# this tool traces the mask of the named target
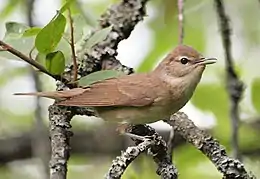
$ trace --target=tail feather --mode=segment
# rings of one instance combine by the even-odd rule
[[[40,92],[24,93],[14,93],[14,95],[26,95],[37,96],[49,98],[57,100],[61,100],[70,98],[74,96],[79,95],[83,93],[89,89],[79,88],[75,88],[73,89],[72,89],[64,91],[58,91],[44,92]]]
[[[60,97],[55,93],[57,92],[31,92],[29,93],[14,93],[14,95],[21,95],[32,96],[36,96],[48,98],[53,99],[65,99]]]

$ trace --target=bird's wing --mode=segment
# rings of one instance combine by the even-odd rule
[[[133,106],[144,106],[152,104],[157,97],[155,88],[160,88],[160,80],[152,78],[154,79],[152,81],[151,77],[147,74],[135,74],[127,76],[116,79],[111,79],[107,80],[94,84],[85,90],[86,91],[78,95],[72,97],[63,101],[58,102],[57,105],[74,106]]]

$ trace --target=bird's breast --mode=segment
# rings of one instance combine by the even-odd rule
[[[122,122],[126,122],[134,124],[142,124],[155,122],[160,120],[165,119],[170,117],[172,111],[170,109],[169,111],[169,106],[160,105],[158,106],[150,105],[152,106],[138,107],[99,107],[98,106],[97,111],[100,117],[106,121],[113,122],[117,122],[121,123]]]
[[[172,107],[175,112],[179,111],[191,98],[192,97],[198,83],[198,80],[180,80],[174,79],[173,82],[169,83],[168,83],[171,94],[171,101]]]

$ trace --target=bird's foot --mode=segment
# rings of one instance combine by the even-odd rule
[[[118,125],[116,129],[117,132],[119,132],[119,134],[123,134],[127,133],[127,128],[131,126],[129,123],[122,123],[118,124]]]
[[[146,140],[150,137],[148,136],[140,136],[135,134],[129,133],[124,133],[124,135],[129,137],[135,140],[145,141]]]
[[[130,126],[131,128],[131,124],[127,123],[121,123],[121,125],[120,123],[116,129],[117,132],[119,132],[119,134],[127,136],[135,140],[146,141],[144,140],[150,139],[151,136],[142,136],[135,134],[131,133],[128,129]]]

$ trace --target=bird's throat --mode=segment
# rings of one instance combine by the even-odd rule
[[[193,94],[199,82],[200,82],[203,71],[203,70],[200,71],[198,73],[198,71],[192,75],[189,75],[181,77],[176,77],[169,75],[165,73],[159,77],[163,80],[163,81],[169,90],[171,94],[171,98],[173,99],[173,103],[177,104],[176,108],[181,108],[189,101]]]

